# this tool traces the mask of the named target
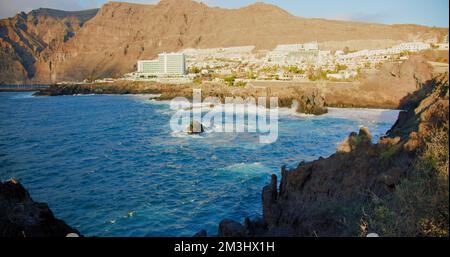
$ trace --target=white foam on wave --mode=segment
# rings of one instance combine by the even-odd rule
[[[97,94],[92,93],[90,94],[74,94],[71,96],[84,97],[89,96],[93,96]]]
[[[170,102],[172,101],[168,100],[163,100],[151,99],[147,99],[147,102],[155,105],[167,105],[168,107],[170,106]]]
[[[382,109],[356,108],[334,108],[328,107],[328,113],[319,116],[308,114],[300,113],[296,111],[296,106],[292,106],[291,108],[286,107],[278,108],[278,117],[293,117],[303,119],[307,119],[324,118],[328,117],[333,118],[339,118],[360,121],[366,121],[374,123],[395,123],[398,117],[400,110]],[[194,109],[200,108],[203,114],[208,113],[212,115],[219,114],[217,113],[244,115],[257,115],[260,113],[264,113],[268,114],[269,109],[262,106],[256,105],[230,104],[216,104],[208,102],[202,102],[204,103],[190,104],[190,107],[184,109],[172,110],[167,113],[172,113],[176,111],[189,113]],[[153,99],[149,101],[153,104],[170,105],[171,101],[158,101]],[[230,126],[225,124],[222,126]]]
[[[314,118],[319,116],[317,116],[312,114],[308,114],[302,113],[297,112],[295,108],[290,108],[284,107],[278,109],[279,116],[288,116],[300,118]]]
[[[325,117],[338,118],[354,120],[361,121],[368,121],[374,123],[395,123],[398,117],[400,110],[380,109],[376,109],[354,108],[328,108],[328,113],[323,115]]]
[[[136,98],[136,99],[145,101],[149,100],[153,100],[160,97],[162,95],[160,94],[133,94],[132,97]]]
[[[201,113],[209,113],[213,114],[220,113],[230,114],[232,113],[236,114],[253,115],[257,115],[260,113],[264,113],[269,114],[269,109],[263,106],[258,105],[254,104],[235,104],[231,103],[221,104],[216,104],[209,102],[201,102],[203,103],[191,104],[186,108],[181,108],[171,111],[177,111],[189,113],[196,109],[201,109]],[[318,116],[307,114],[297,112],[295,107],[289,108],[284,107],[282,108],[278,108],[278,116],[292,116],[302,118],[312,118]],[[153,104],[165,105],[170,106],[171,101],[169,100],[159,101],[152,98],[149,102]]]
[[[187,129],[186,127],[186,131],[182,130],[176,131],[172,131],[171,134],[172,137],[190,138],[204,138],[204,136],[201,136],[210,133],[211,133],[215,130],[214,129],[213,127],[208,127],[204,126],[204,132],[203,132],[200,134],[189,134],[187,133]]]
[[[26,93],[22,93],[17,95],[12,96],[10,99],[24,99],[35,98],[39,98],[33,95],[34,92],[24,92]]]
[[[223,168],[221,168],[218,170],[229,172],[234,172],[253,173],[251,174],[260,173],[266,173],[271,172],[270,168],[269,168],[261,163],[260,162],[246,163],[240,162],[242,163],[238,163],[232,164]]]

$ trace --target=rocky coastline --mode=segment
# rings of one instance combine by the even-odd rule
[[[34,202],[28,191],[24,188],[22,184],[13,179],[4,182],[4,183],[0,182],[0,237],[57,237],[76,236],[80,236],[79,231],[71,227],[61,220],[56,218],[46,203]]]
[[[208,97],[216,97],[224,104],[225,98],[230,97],[252,98],[256,100],[259,97],[278,97],[278,107],[295,107],[296,111],[300,113],[319,115],[327,112],[325,99],[319,91],[311,89],[301,90],[294,88],[286,87],[284,92],[279,88],[273,89],[272,87],[262,88],[247,87],[243,88],[231,87],[220,84],[203,84],[199,85],[193,84],[184,84],[180,85],[162,84],[151,82],[141,82],[119,81],[112,83],[88,84],[82,84],[50,85],[48,88],[37,91],[34,95],[39,96],[80,95],[78,94],[157,94],[161,96],[151,99],[158,100],[170,100],[176,97],[184,97],[188,99],[192,99],[192,89],[202,89],[202,100]]]
[[[359,133],[352,132],[346,140],[340,144],[336,153],[327,158],[321,158],[309,163],[301,162],[295,169],[281,168],[281,181],[273,174],[270,183],[262,189],[263,206],[261,219],[246,218],[243,224],[232,220],[223,220],[219,225],[218,236],[364,236],[373,232],[386,236],[448,236],[448,126],[449,112],[448,73],[431,78],[430,71],[422,59],[411,58],[412,63],[397,66],[389,71],[388,85],[374,87],[390,93],[386,88],[401,82],[402,91],[393,90],[391,94],[400,99],[393,105],[402,110],[396,123],[378,143],[372,143],[372,137],[367,129],[361,128]],[[339,101],[331,88],[324,89],[287,87],[283,88],[236,88],[220,85],[164,85],[155,83],[126,81],[106,84],[87,84],[53,85],[36,93],[41,96],[84,94],[161,94],[160,99],[171,99],[177,96],[191,97],[193,88],[202,88],[202,97],[215,96],[223,100],[227,95],[240,97],[279,96],[279,106],[292,106],[294,100],[301,100],[297,107],[301,111],[321,113],[320,106],[358,106],[358,102],[353,102],[355,89],[341,89]],[[46,204],[34,202],[20,183],[12,180],[0,184],[0,234],[4,236],[65,236],[70,233],[80,234],[61,220],[56,219]],[[370,78],[357,87],[359,96],[375,91],[363,91],[369,84]],[[207,236],[205,231],[200,231],[194,236]],[[413,212],[404,214],[403,209],[409,209]]]
[[[413,94],[405,98],[399,118],[387,135],[374,145],[369,131],[362,127],[357,135],[354,131],[338,148],[338,152],[327,158],[322,158],[309,163],[301,162],[298,167],[291,170],[282,169],[280,182],[276,175],[272,175],[270,184],[264,187],[262,191],[263,206],[262,219],[251,220],[246,217],[244,224],[230,220],[223,220],[219,225],[218,236],[305,236],[312,237],[345,236],[365,236],[374,232],[382,236],[448,236],[448,141],[449,100],[448,83],[448,74],[426,82]]]
[[[226,97],[252,98],[265,97],[278,97],[278,107],[294,108],[300,113],[319,115],[327,113],[327,107],[352,108],[367,108],[398,109],[401,105],[404,98],[416,90],[419,86],[432,78],[433,72],[425,57],[416,54],[404,63],[387,63],[376,73],[364,74],[359,82],[344,82],[340,83],[323,81],[317,82],[290,83],[278,82],[250,82],[244,87],[238,87],[215,83],[164,84],[146,81],[136,81],[118,80],[109,83],[71,84],[54,84],[33,94],[39,96],[49,96],[91,94],[160,94],[155,100],[170,100],[176,97],[184,97],[191,100],[193,89],[201,89],[202,100],[208,97],[216,97],[223,103]]]
[[[246,237],[259,236],[363,236],[375,232],[383,236],[448,236],[448,126],[449,112],[448,73],[430,80],[423,84],[412,94],[405,97],[400,106],[403,110],[394,126],[388,131],[387,135],[374,144],[369,131],[362,127],[358,133],[352,132],[346,140],[340,144],[336,153],[327,158],[321,158],[309,163],[302,162],[295,168],[289,171],[283,166],[281,172],[282,176],[279,182],[276,175],[272,175],[270,184],[262,189],[262,218],[256,219],[245,218],[244,223],[226,219],[219,223],[218,236]],[[0,183],[0,235],[5,236],[66,236],[71,233],[81,235],[78,231],[55,217],[46,204],[34,202],[21,184],[14,180]],[[405,206],[421,212],[417,216],[405,217],[396,212],[399,204],[398,199],[403,193],[411,197],[424,197],[425,199],[408,199],[407,203],[418,204],[429,203],[424,206]],[[419,193],[404,192],[410,182],[417,189],[414,183],[420,172],[426,172],[427,176],[418,186],[433,187],[431,195],[427,195],[420,190],[428,192],[430,188],[419,188]],[[385,223],[392,218],[400,224],[394,225]],[[194,236],[208,236],[203,229]],[[423,163],[430,158],[430,164]],[[415,229],[405,229],[411,225]],[[423,225],[423,220],[429,221]]]

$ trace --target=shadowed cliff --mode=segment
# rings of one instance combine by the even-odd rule
[[[78,231],[72,228],[63,221],[55,218],[52,212],[46,203],[34,202],[25,188],[20,183],[15,180],[10,180],[3,183],[0,181],[0,237],[64,237],[71,233],[81,234]]]
[[[282,176],[278,186],[277,176],[272,175],[271,183],[263,188],[263,220],[246,220],[244,225],[228,220],[222,221],[219,227],[219,236],[364,236],[372,232],[385,236],[448,236],[449,217],[448,180],[448,120],[449,116],[448,101],[448,73],[428,81],[412,94],[406,97],[402,103],[404,110],[400,114],[398,120],[386,136],[374,145],[369,131],[362,127],[358,133],[353,133],[338,147],[338,151],[331,156],[308,163],[302,162],[293,170],[282,169]]]

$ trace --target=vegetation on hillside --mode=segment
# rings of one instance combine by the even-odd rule
[[[443,97],[444,100],[429,99],[429,101],[436,101],[435,106],[428,107],[421,116],[422,120],[418,133],[413,132],[410,137],[414,139],[405,144],[419,144],[418,154],[409,173],[400,181],[392,195],[381,201],[368,207],[366,219],[363,219],[362,232],[368,232],[375,231],[383,236],[406,236],[410,237],[421,236],[449,236],[449,142],[448,83],[438,92],[434,91],[435,97]]]

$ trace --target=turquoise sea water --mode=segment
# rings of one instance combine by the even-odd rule
[[[396,120],[398,112],[383,110],[331,109],[329,114],[318,117],[294,115],[290,110],[280,110],[278,140],[271,144],[259,144],[255,133],[209,133],[199,136],[189,136],[184,133],[174,133],[170,130],[169,121],[173,113],[168,104],[150,101],[145,97],[124,95],[114,96],[106,95],[34,97],[29,93],[11,93],[1,92],[0,97],[0,179],[5,180],[14,177],[21,181],[30,192],[34,200],[48,202],[55,215],[88,236],[190,236],[201,229],[206,229],[210,235],[216,234],[220,219],[229,218],[241,221],[247,216],[258,216],[262,213],[261,198],[262,187],[268,183],[272,173],[279,175],[279,169],[284,164],[292,168],[303,160],[313,160],[321,156],[325,157],[335,152],[337,143],[346,138],[351,131],[358,131],[359,126],[368,126],[375,138],[385,133]]]

